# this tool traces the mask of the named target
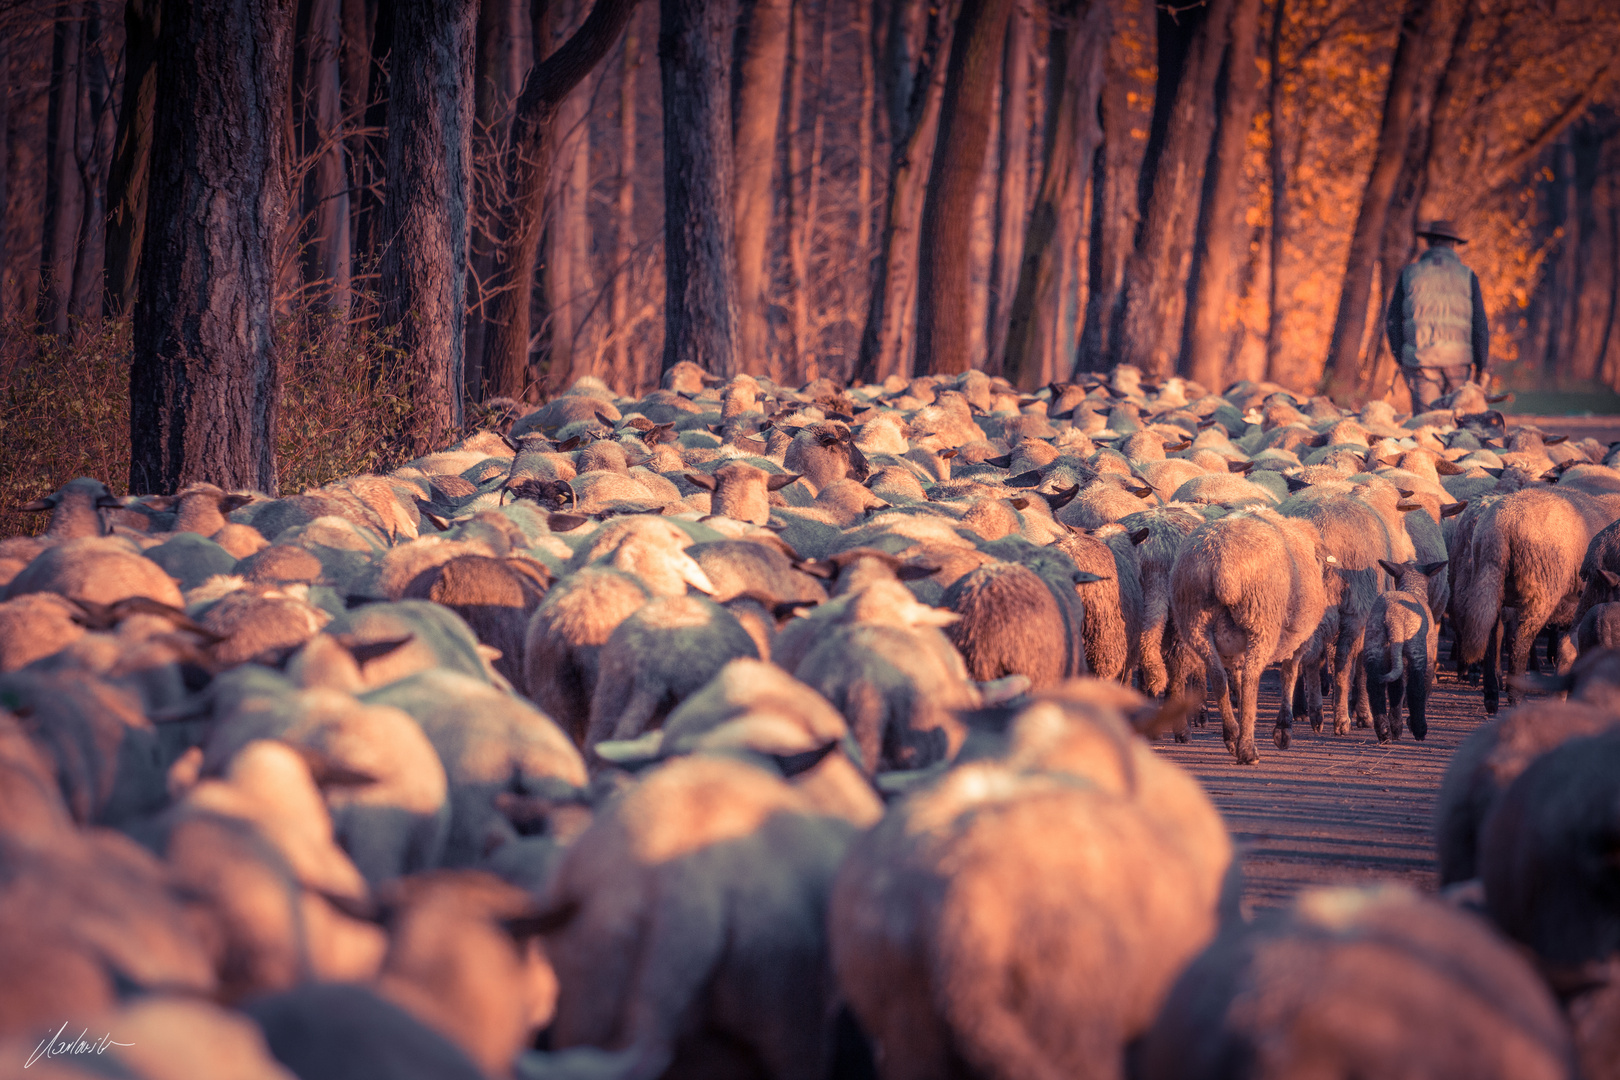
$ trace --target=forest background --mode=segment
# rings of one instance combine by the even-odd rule
[[[592,376],[634,395],[680,359],[793,384],[984,370],[1030,389],[1124,362],[1220,388],[1241,378],[1407,404],[1380,328],[1389,282],[1416,252],[1415,224],[1441,216],[1461,223],[1492,316],[1493,370],[1511,388],[1559,389],[1602,408],[1620,385],[1620,117],[1613,103],[1620,39],[1618,0],[1208,0],[660,0],[5,0],[0,9],[0,506],[16,506],[78,473],[169,491],[218,458],[218,482],[291,491],[397,461]]]

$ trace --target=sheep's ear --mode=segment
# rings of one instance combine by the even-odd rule
[[[1403,567],[1383,559],[1378,559],[1377,562],[1391,578],[1398,580],[1401,575]]]
[[[699,473],[688,473],[683,474],[687,480],[699,488],[712,492],[717,489],[717,480],[710,475]]]
[[[773,620],[780,625],[804,613],[818,605],[813,601],[785,601],[771,605],[770,610]]]
[[[600,411],[595,411],[595,415],[599,422],[609,427],[613,427],[616,422]]]
[[[1486,395],[1485,401],[1490,404],[1494,404],[1501,403],[1508,400],[1512,395],[1507,393],[1496,395]]]
[[[420,515],[435,527],[439,532],[448,531],[451,526],[451,522],[446,518],[426,510],[420,510]]]
[[[586,441],[584,435],[576,435],[558,444],[557,450],[561,452],[573,451]]]
[[[1144,526],[1129,533],[1129,537],[1133,545],[1139,545],[1148,539],[1151,534],[1151,528]]]
[[[774,474],[767,479],[766,486],[768,491],[778,491],[799,480],[803,474]]]
[[[1253,461],[1229,461],[1227,463],[1228,472],[1232,473],[1247,474],[1254,468],[1256,463]]]
[[[1072,501],[1077,495],[1079,491],[1079,485],[1077,484],[1056,493],[1040,493],[1048,504],[1050,509],[1055,510],[1062,508]]]
[[[553,934],[561,930],[574,920],[580,910],[580,904],[575,900],[570,900],[563,904],[500,919],[501,927],[520,945],[529,938]]]
[[[1197,421],[1196,426],[1199,431],[1207,430],[1217,425],[1218,421],[1211,419]]]
[[[1403,501],[1396,504],[1396,510],[1404,513],[1424,509],[1423,504]]]
[[[1397,488],[1397,493],[1401,499],[1410,499],[1415,493],[1413,489]]]
[[[1011,453],[1003,455],[982,459],[981,463],[991,465],[998,468],[1009,468],[1012,461]]]
[[[376,784],[379,778],[371,773],[353,769],[338,762],[324,751],[312,746],[296,743],[287,743],[305,763],[316,786],[323,789],[338,787],[362,787]]]
[[[1600,567],[1596,570],[1603,579],[1611,588],[1616,587],[1620,587],[1620,574],[1605,567]]]
[[[256,499],[252,493],[233,493],[225,496],[220,502],[219,508],[221,513],[227,514],[250,504]]]
[[[1137,498],[1145,500],[1153,496],[1153,488],[1147,485],[1143,485],[1138,487],[1127,487],[1126,490]]]
[[[1464,500],[1454,503],[1446,504],[1441,507],[1441,518],[1456,516],[1461,513],[1468,505],[1468,501]]]
[[[123,508],[125,504],[123,499],[115,495],[109,493],[96,497],[95,506],[99,509],[112,509]]]
[[[1186,439],[1173,443],[1165,443],[1162,448],[1167,453],[1180,451],[1189,448],[1192,444],[1190,439]]]
[[[919,580],[928,578],[939,572],[940,567],[924,564],[908,563],[896,567],[894,571],[896,578],[902,582]]]
[[[1442,560],[1424,564],[1417,567],[1418,571],[1426,576],[1432,576],[1448,565],[1449,560]]]
[[[1024,488],[1037,486],[1043,479],[1042,475],[1038,469],[1027,471],[1010,478],[1005,481],[1006,486]]]
[[[1329,445],[1330,433],[1324,432],[1307,441],[1306,445],[1316,448],[1323,447]]]
[[[824,580],[830,580],[838,574],[840,567],[835,563],[823,560],[806,561],[800,560],[792,564],[795,569],[814,577]]]
[[[958,456],[959,450],[954,448],[939,452],[938,457],[945,460],[953,459]]]
[[[568,532],[578,528],[587,523],[590,519],[582,515],[559,513],[550,513],[547,518],[548,528],[553,532]]]
[[[804,773],[817,766],[834,751],[840,748],[841,743],[835,740],[815,749],[793,754],[772,754],[768,755],[776,764],[784,779],[791,779]]]
[[[1557,445],[1566,442],[1569,437],[1566,433],[1547,436],[1542,439],[1543,445],[1548,446]]]
[[[333,639],[351,655],[359,666],[364,667],[367,663],[390,654],[414,640],[414,634],[407,634],[399,638],[370,641],[362,641],[349,634],[332,634]]]
[[[1441,457],[1435,459],[1434,466],[1438,475],[1458,475],[1467,471],[1449,459]]]
[[[17,512],[47,512],[54,509],[54,496],[46,496],[17,507]]]
[[[90,630],[106,630],[115,626],[118,620],[111,606],[84,599],[69,597],[69,600],[80,608],[82,613],[70,616],[71,621]]]
[[[1299,477],[1295,476],[1287,476],[1286,481],[1287,487],[1290,492],[1297,492],[1311,486],[1310,482]]]
[[[1503,475],[1504,469],[1500,468],[1484,468],[1484,472],[1495,478],[1499,478]]]
[[[1573,674],[1559,674],[1531,672],[1509,677],[1508,683],[1516,689],[1528,692],[1544,692],[1549,693],[1566,692],[1574,688],[1575,682]]]
[[[1087,584],[1109,579],[1105,576],[1085,571],[1076,571],[1072,573],[1071,578],[1075,585]]]
[[[1016,700],[1029,692],[1032,687],[1028,676],[1016,673],[996,679],[977,683],[984,706],[993,707],[1007,704]]]
[[[176,506],[178,501],[176,496],[158,495],[144,497],[145,506],[149,509],[161,512],[167,512],[173,510]]]
[[[1018,497],[1007,500],[1016,510],[1022,510],[1028,507],[1030,503],[1028,499],[1024,497]]]

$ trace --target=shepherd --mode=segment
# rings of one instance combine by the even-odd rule
[[[1458,257],[1457,246],[1467,243],[1454,223],[1444,219],[1433,221],[1416,231],[1427,247],[1420,257],[1401,271],[1388,308],[1386,327],[1390,347],[1411,392],[1413,414],[1427,411],[1438,397],[1459,390],[1470,378],[1484,386],[1489,355],[1489,326],[1478,276]]]

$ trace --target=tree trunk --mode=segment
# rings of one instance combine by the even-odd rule
[[[82,211],[75,250],[68,315],[82,325],[102,312],[104,304],[106,237],[106,181],[115,137],[115,123],[111,76],[108,63],[109,44],[105,39],[101,8],[94,4],[86,7],[81,84],[76,127],[75,180],[81,192]]]
[[[639,393],[639,369],[633,366],[629,312],[629,297],[634,280],[632,266],[635,243],[635,176],[637,157],[637,87],[641,58],[641,47],[636,25],[632,18],[624,38],[620,101],[620,150],[615,209],[613,280],[611,301],[612,367],[610,385],[623,394]]]
[[[739,370],[757,374],[768,372],[768,333],[765,257],[772,221],[773,200],[772,177],[782,105],[784,74],[788,65],[788,45],[793,6],[792,0],[750,0],[745,7],[745,24],[738,47],[738,74],[734,107],[735,231],[736,236]]]
[[[552,156],[552,130],[560,103],[611,49],[635,10],[635,0],[597,0],[589,15],[570,39],[531,71],[517,103],[506,152],[506,182],[511,225],[502,242],[502,273],[486,339],[485,366],[487,391],[492,395],[520,398],[529,386],[528,362],[531,299]]]
[[[1078,287],[1078,251],[1083,227],[1082,206],[1085,183],[1103,134],[1097,120],[1097,105],[1105,79],[1109,13],[1108,4],[1094,0],[1083,8],[1077,2],[1063,13],[1063,24],[1055,24],[1050,37],[1048,72],[1049,100],[1053,101],[1043,153],[1043,181],[1030,221],[1011,311],[1004,375],[1015,385],[1028,390],[1070,375],[1076,343],[1072,316],[1078,297],[1070,294]]]
[[[0,89],[0,128],[0,215],[8,218],[10,188],[8,183],[13,137],[10,128],[11,116],[10,99],[12,42],[0,35]],[[0,281],[4,278],[9,260],[8,226],[0,229]],[[0,319],[7,315],[4,292],[0,289]]]
[[[808,322],[807,294],[808,254],[804,247],[802,223],[806,166],[804,139],[804,111],[807,23],[806,0],[792,0],[786,93],[786,128],[784,140],[783,193],[787,262],[788,355],[772,368],[771,375],[779,381],[803,382],[795,376],[803,370],[803,352]]]
[[[1282,366],[1281,285],[1285,242],[1288,226],[1287,180],[1282,127],[1283,88],[1282,73],[1282,39],[1287,25],[1286,14],[1287,0],[1275,0],[1268,44],[1268,101],[1269,123],[1268,167],[1271,202],[1271,221],[1269,239],[1267,314],[1264,379],[1270,381],[1278,380]]]
[[[971,278],[966,253],[972,238],[973,208],[988,148],[997,75],[1000,69],[1011,0],[964,0],[953,41],[936,139],[935,166],[931,171],[920,235],[916,365],[922,372],[955,374],[969,370],[972,360]]]
[[[875,91],[873,19],[873,5],[867,0],[853,0],[854,20],[857,40],[860,87],[857,123],[857,150],[855,258],[858,264],[865,265],[869,261],[871,238]]]
[[[1127,261],[1134,245],[1141,217],[1140,181],[1157,95],[1157,18],[1152,0],[1124,0],[1113,9],[1100,111],[1105,142],[1094,173],[1090,280],[1078,362],[1083,370],[1102,370],[1111,362],[1115,324]]]
[[[84,28],[83,0],[68,0],[58,5],[53,42],[46,150],[45,222],[41,257],[38,321],[40,328],[61,336],[67,332],[76,250],[84,204],[76,160]]]
[[[1175,351],[1181,343],[1188,262],[1197,222],[1200,197],[1215,124],[1214,91],[1227,39],[1233,0],[1211,0],[1193,36],[1171,107],[1138,241],[1126,267],[1119,336],[1112,342],[1117,361],[1132,363],[1152,377],[1164,377],[1175,371]]]
[[[171,493],[194,481],[277,492],[274,442],[279,384],[272,321],[275,241],[286,219],[282,133],[276,120],[288,96],[293,0],[194,0],[166,11],[159,49],[145,255],[141,261],[130,382],[131,492]]]
[[[730,98],[730,45],[734,13],[732,0],[661,0],[659,50],[663,97],[666,293],[663,371],[688,361],[725,378],[739,371],[736,352],[737,286],[734,263]]]
[[[1364,188],[1351,243],[1327,360],[1330,394],[1354,395],[1362,384],[1361,348],[1366,326],[1374,263],[1381,243],[1392,194],[1401,171],[1408,138],[1410,121],[1423,61],[1430,50],[1429,31],[1434,5],[1427,0],[1411,0],[1402,18],[1383,110],[1378,145],[1371,172]]]
[[[323,306],[342,326],[348,315],[351,293],[351,249],[348,177],[342,136],[343,116],[341,65],[342,0],[309,0],[301,57],[302,113],[300,127],[300,153],[306,158],[314,157],[304,180],[303,211],[307,224],[303,254],[305,282],[321,282]]]
[[[810,267],[812,262],[824,167],[828,87],[828,73],[831,67],[832,34],[828,25],[828,3],[824,0],[819,37],[821,45],[817,78],[817,88],[808,159],[805,165],[804,191],[796,234],[798,255],[795,276],[797,291],[794,303],[796,343],[794,353],[796,368],[795,377],[800,383],[815,380],[822,374],[817,350],[810,338]]]
[[[591,289],[590,236],[587,200],[589,185],[589,125],[590,85],[582,79],[562,101],[553,120],[556,140],[547,211],[547,258],[544,270],[545,302],[550,315],[547,384],[549,394],[561,392],[589,371],[589,356],[580,339]],[[558,19],[552,40],[560,45],[572,20]],[[571,4],[567,14],[577,16],[578,8]]]
[[[1214,172],[1206,197],[1197,274],[1184,366],[1186,376],[1215,392],[1223,386],[1225,361],[1230,349],[1230,335],[1223,331],[1235,279],[1246,260],[1249,234],[1242,197],[1244,192],[1244,160],[1258,94],[1257,43],[1260,0],[1236,0],[1232,13],[1226,69],[1226,82],[1216,143],[1211,163]]]
[[[417,0],[396,10],[389,98],[386,197],[382,209],[380,288],[380,324],[396,332],[388,364],[411,406],[402,439],[413,457],[438,449],[455,437],[462,424],[464,317],[473,91],[474,32],[477,12],[476,0]]]
[[[887,39],[886,87],[893,160],[884,233],[874,267],[868,312],[861,342],[857,378],[880,382],[891,375],[906,375],[905,333],[916,302],[918,234],[934,149],[954,20],[953,4],[945,1],[932,8],[922,49],[914,53],[914,28],[920,21],[924,5],[896,0]]]
[[[374,107],[373,99],[374,79],[380,80],[381,71],[375,60],[374,46],[387,44],[378,40],[378,0],[341,0],[341,102],[345,123],[361,129],[369,125]],[[350,223],[349,227],[351,277],[375,268],[361,225],[367,212],[369,180],[375,170],[373,144],[361,130],[349,136],[345,147],[348,170]]]
[[[106,314],[111,315],[131,310],[134,301],[137,269],[146,221],[147,193],[151,149],[160,0],[126,0],[124,12],[125,33],[124,80],[112,165],[107,184],[106,204],[111,208],[106,227]]]
[[[1017,284],[1028,214],[1029,158],[1029,78],[1034,19],[1025,0],[1018,0],[1010,11],[1003,62],[999,157],[995,213],[995,237],[990,274],[986,336],[986,371],[992,374],[1000,373],[1003,367],[1011,305]]]

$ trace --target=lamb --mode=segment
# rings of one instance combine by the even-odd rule
[[[1613,727],[1601,733],[1570,740],[1542,755],[1505,789],[1483,826],[1479,867],[1487,912],[1508,936],[1531,949],[1543,974],[1564,999],[1573,1022],[1583,1075],[1610,1078],[1620,1074],[1620,1060],[1614,1056],[1616,1023],[1620,1020],[1620,990],[1610,982],[1620,967],[1620,913],[1613,900],[1620,882],[1617,840],[1620,829],[1620,732]]]
[[[834,886],[829,918],[838,983],[861,1025],[874,1039],[883,1080],[970,1074],[983,1077],[1124,1076],[1124,1045],[1147,1028],[1178,969],[1214,935],[1231,848],[1218,815],[1189,776],[1151,753],[1111,704],[1131,692],[1093,682],[1076,682],[1024,709],[1014,721],[1009,757],[960,764],[895,806],[873,830],[856,840]]]
[[[172,496],[148,496],[143,501],[151,510],[176,512],[173,532],[194,534],[214,540],[236,560],[250,555],[268,545],[268,540],[252,527],[228,521],[227,515],[253,502],[256,497],[250,493],[228,493],[212,484],[195,482]]]
[[[662,764],[602,810],[566,854],[541,903],[557,926],[544,939],[560,989],[550,1043],[556,1049],[599,1047],[622,1055],[616,1076],[654,1078],[671,1069],[693,1076],[760,1074],[783,1080],[819,1080],[826,1072],[835,994],[827,953],[826,897],[855,829],[845,821],[820,815],[806,797],[766,770],[741,761],[701,753]]]
[[[1570,1039],[1553,1000],[1530,966],[1476,918],[1397,885],[1365,889],[1321,888],[1302,892],[1288,911],[1247,925],[1231,924],[1181,975],[1139,1050],[1141,1080],[1209,1080],[1236,1075],[1266,1080],[1306,1076],[1419,1076],[1435,1078],[1540,1078],[1566,1080],[1574,1075]]]
[[[636,610],[615,628],[602,648],[598,678],[592,698],[585,742],[587,751],[603,739],[631,739],[661,725],[668,713],[689,695],[704,685],[726,662],[739,657],[759,658],[756,644],[732,614],[705,598],[658,597]]]
[[[1279,748],[1287,749],[1291,724],[1290,702],[1304,649],[1319,626],[1328,600],[1324,582],[1334,563],[1314,525],[1267,509],[1249,509],[1202,525],[1186,539],[1171,572],[1172,608],[1179,632],[1203,657],[1208,678],[1221,705],[1224,742],[1241,765],[1259,762],[1253,733],[1261,672],[1271,662],[1283,662],[1283,709],[1273,735]],[[1238,669],[1240,709],[1235,717],[1228,684],[1228,660]]]
[[[1380,559],[1380,565],[1395,581],[1395,590],[1378,594],[1369,614],[1362,660],[1365,669],[1376,735],[1381,743],[1398,739],[1401,731],[1401,703],[1403,695],[1409,711],[1412,737],[1422,741],[1427,735],[1426,704],[1435,669],[1439,631],[1426,599],[1432,577],[1445,569],[1445,562],[1417,565],[1411,562],[1396,564]]]

